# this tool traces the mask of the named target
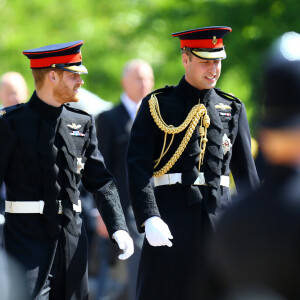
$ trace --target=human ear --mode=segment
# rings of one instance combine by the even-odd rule
[[[48,78],[51,83],[55,84],[58,80],[58,73],[53,70],[51,70],[48,74]]]
[[[185,66],[186,66],[189,59],[188,55],[185,53],[183,53],[182,56],[182,62],[185,68]]]

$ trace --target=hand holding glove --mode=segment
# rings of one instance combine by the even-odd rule
[[[122,230],[119,230],[112,234],[113,237],[116,241],[120,249],[123,250],[123,254],[121,254],[118,256],[120,260],[125,260],[131,256],[134,252],[134,247],[132,238],[129,235],[126,231]]]
[[[150,218],[145,221],[145,231],[146,237],[150,245],[155,246],[165,246],[172,247],[172,242],[168,239],[173,239],[173,236],[172,236],[168,226],[162,219],[156,216]]]

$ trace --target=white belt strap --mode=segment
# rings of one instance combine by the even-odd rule
[[[156,186],[165,185],[170,185],[178,183],[182,183],[182,173],[173,173],[169,174],[165,174],[161,176],[153,178],[155,187]]]
[[[161,176],[153,178],[154,182],[154,186],[168,185],[172,185],[178,183],[182,183],[182,173],[171,173],[169,174],[165,174]],[[200,172],[198,177],[197,178],[194,183],[194,185],[207,185],[205,181],[204,173]],[[230,181],[229,176],[221,175],[220,181],[220,185],[227,187],[229,187],[229,185]]]
[[[43,200],[37,201],[9,201],[5,200],[5,212],[10,213],[23,213],[21,214],[30,213],[36,213],[43,214],[44,205],[44,201]],[[78,200],[78,205],[73,204],[73,210],[76,212],[81,212],[82,210],[81,204],[81,200]]]

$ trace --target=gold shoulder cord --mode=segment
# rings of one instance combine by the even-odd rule
[[[153,175],[155,177],[161,176],[167,173],[177,161],[180,157],[185,149],[200,119],[200,126],[199,130],[200,136],[200,148],[201,150],[199,156],[199,170],[200,172],[200,167],[203,163],[203,160],[207,141],[207,129],[210,124],[210,119],[207,113],[205,106],[202,104],[198,104],[193,107],[189,113],[185,120],[180,126],[176,127],[172,125],[167,125],[162,118],[160,112],[158,101],[156,95],[152,94],[149,101],[150,111],[155,123],[165,134],[163,147],[159,158],[153,162],[155,163],[154,169],[157,167],[163,157],[168,151],[174,139],[174,135],[183,131],[189,124],[189,126],[184,137],[176,151],[167,163],[159,170],[154,172]],[[172,134],[171,140],[166,150],[165,149],[167,137],[167,134]]]

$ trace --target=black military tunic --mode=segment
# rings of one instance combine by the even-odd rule
[[[45,205],[43,214],[34,213],[28,214],[6,213],[6,222],[4,230],[6,248],[9,253],[24,265],[30,286],[30,291],[34,299],[38,296],[50,270],[58,240],[64,240],[64,258],[66,266],[65,290],[62,294],[63,299],[87,299],[87,245],[86,234],[82,223],[81,214],[73,210],[73,204],[79,205],[79,198],[78,185],[81,179],[85,188],[93,194],[97,206],[103,217],[110,235],[120,229],[127,230],[116,187],[112,177],[105,167],[98,146],[93,117],[84,112],[65,105],[55,107],[48,105],[39,99],[35,92],[29,102],[18,106],[4,114],[0,119],[0,131],[2,143],[0,149],[0,185],[5,182],[7,190],[7,201],[36,201],[43,200]],[[63,208],[63,215],[58,215],[59,203],[59,199]]]
[[[210,120],[207,136],[208,140],[203,164],[200,171],[205,175],[206,186],[193,185],[199,173],[198,166],[200,149],[199,144],[200,134],[198,125],[184,151],[178,160],[168,173],[182,173],[182,183],[152,187],[151,180],[153,173],[153,163],[160,155],[164,139],[164,133],[156,125],[150,113],[149,102],[150,95],[143,99],[132,129],[127,158],[129,178],[130,194],[138,229],[141,233],[145,230],[143,224],[149,217],[160,216],[167,223],[174,238],[172,247],[151,247],[145,239],[140,265],[137,292],[137,299],[141,300],[154,299],[181,299],[190,300],[198,299],[203,272],[203,244],[205,232],[209,231],[211,226],[217,218],[218,212],[227,206],[231,201],[229,187],[220,186],[221,175],[229,175],[231,170],[238,190],[242,192],[244,188],[254,188],[259,182],[251,153],[250,140],[250,134],[244,104],[237,99],[215,89],[201,91],[189,85],[183,76],[178,86],[170,87],[156,91],[161,115],[165,123],[176,127],[183,123],[191,109],[198,103],[203,103],[206,107]],[[165,165],[178,147],[184,136],[185,131],[175,134],[174,140],[167,154],[162,159],[157,169]],[[223,139],[225,135],[231,140],[232,148],[224,154],[223,149]]]

